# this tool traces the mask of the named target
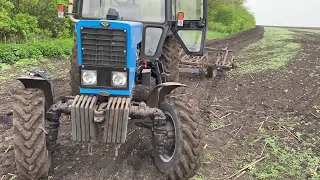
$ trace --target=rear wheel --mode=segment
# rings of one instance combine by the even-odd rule
[[[172,82],[178,82],[179,80],[179,70],[180,54],[179,56],[180,47],[181,47],[174,35],[171,35],[166,38],[163,48],[163,53],[161,57],[160,58],[163,64],[165,74],[166,73],[170,75],[167,77],[167,81]]]
[[[13,119],[14,145],[14,149],[15,161],[18,174],[20,179],[38,179],[47,177],[51,166],[51,156],[50,156],[46,146],[45,118],[45,99],[41,90],[37,89],[24,89],[15,96],[16,103],[14,107]]]
[[[168,82],[178,82],[179,80],[179,69],[180,55],[179,51],[181,46],[173,35],[171,35],[166,38],[163,48],[163,52],[160,58],[162,62],[164,70],[165,73],[168,74],[167,79]],[[136,101],[140,102],[142,101],[146,101],[149,95],[149,94],[153,88],[153,86],[136,85],[133,97],[133,100]]]
[[[70,73],[70,78],[71,94],[73,95],[77,95],[80,93],[79,89],[80,83],[78,60],[78,49],[77,42],[75,42],[74,45],[72,52],[72,57],[70,59],[70,65],[71,65],[69,73]]]
[[[197,116],[197,111],[193,102],[188,100],[188,97],[184,95],[168,95],[165,100],[160,106],[160,108],[165,114],[167,118],[167,125],[160,127],[155,127],[152,140],[153,146],[153,153],[156,165],[160,172],[164,173],[169,179],[187,179],[193,177],[201,166],[201,161],[203,154],[203,137],[201,133],[199,119]]]

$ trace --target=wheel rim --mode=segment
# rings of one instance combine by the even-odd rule
[[[171,161],[175,153],[176,148],[175,147],[176,138],[175,133],[175,124],[173,120],[173,118],[170,113],[166,112],[165,113],[165,114],[167,122],[166,126],[171,126],[171,127],[173,126],[174,142],[170,149],[172,151],[167,152],[166,154],[166,151],[163,155],[159,154],[159,156],[162,161],[167,163]]]

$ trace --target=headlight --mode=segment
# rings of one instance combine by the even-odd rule
[[[97,71],[91,70],[82,70],[81,73],[82,85],[97,85]]]
[[[126,87],[127,85],[127,73],[125,72],[112,72],[112,86],[117,87]]]

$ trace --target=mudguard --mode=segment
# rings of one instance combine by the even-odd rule
[[[53,95],[51,83],[47,77],[45,76],[44,72],[40,72],[39,71],[35,72],[31,72],[29,73],[25,76],[14,78],[20,81],[24,86],[26,88],[35,88],[40,89],[43,91],[45,98],[45,110],[47,111],[53,103]]]
[[[186,87],[186,85],[180,83],[174,82],[165,82],[167,83],[163,83],[159,84],[153,88],[148,97],[146,103],[150,108],[158,108],[160,105],[164,100],[165,96],[171,92],[173,90],[179,87]]]

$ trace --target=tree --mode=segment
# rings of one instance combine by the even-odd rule
[[[0,22],[0,32],[1,38],[7,34],[11,32],[12,28],[11,27],[11,21],[12,21],[9,13],[14,7],[12,3],[6,0],[0,0],[0,17],[1,21]]]

